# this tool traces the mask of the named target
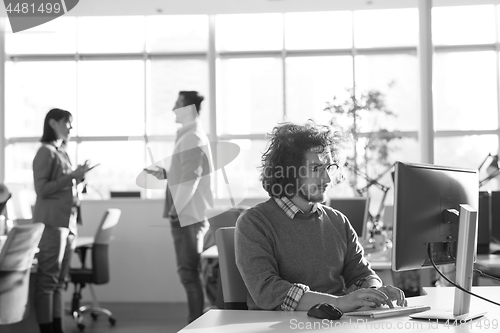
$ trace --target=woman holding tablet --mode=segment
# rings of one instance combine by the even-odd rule
[[[59,109],[51,109],[45,117],[41,146],[38,150],[33,161],[33,171],[35,192],[37,196],[33,214],[33,222],[44,222],[45,228],[39,245],[38,264],[35,294],[35,310],[41,333],[62,333],[63,301],[62,292],[64,285],[64,279],[68,271],[71,257],[75,244],[75,239],[77,232],[77,215],[79,203],[77,193],[77,184],[83,181],[86,172],[92,169],[87,161],[73,169],[72,165],[66,150],[66,145],[70,135],[72,116],[70,112]]]

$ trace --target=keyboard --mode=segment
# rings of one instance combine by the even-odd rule
[[[366,310],[366,308],[359,310],[351,312],[344,313],[344,315],[353,316],[369,316],[372,318],[381,318],[406,315],[430,310],[432,308],[429,306],[419,305],[417,306],[397,307],[391,308],[387,307],[377,308]]]

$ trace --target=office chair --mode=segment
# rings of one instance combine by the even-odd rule
[[[224,207],[220,206],[209,209],[205,212],[208,217],[210,228],[205,238],[208,246],[215,244],[215,234],[216,230],[222,227],[234,227],[239,216],[244,209],[249,208],[244,206],[230,207]],[[221,279],[220,278],[220,271],[219,260],[214,258],[206,259],[202,262],[203,279],[207,296],[211,303],[220,309],[224,308]]]
[[[80,247],[76,249],[82,264],[82,268],[71,268],[69,273],[70,277],[70,281],[74,284],[74,291],[72,301],[71,313],[77,324],[80,331],[84,331],[83,316],[84,313],[90,313],[92,318],[96,320],[99,313],[107,315],[109,322],[113,327],[116,323],[116,320],[108,309],[101,308],[98,303],[92,285],[104,284],[109,282],[109,262],[108,251],[113,229],[118,222],[121,214],[120,209],[108,209],[105,213],[103,218],[95,234],[94,241],[91,245]],[[88,284],[93,300],[93,306],[80,306],[81,294],[82,289]],[[86,253],[86,249],[91,249],[91,259],[92,267],[88,269],[85,265]]]
[[[224,227],[217,230],[215,234],[216,242],[219,253],[219,260],[222,284],[223,297],[225,309],[245,310],[248,309],[246,301],[247,299],[247,289],[235,262],[235,248],[234,241],[235,227]]]
[[[42,235],[45,225],[42,223],[35,223],[29,225],[15,226],[9,233],[6,241],[0,253],[0,324],[10,324],[19,322],[24,319],[27,314],[30,274],[34,256]]]
[[[235,207],[217,207],[206,210],[206,216],[210,217],[208,218],[210,226],[210,231],[214,236],[216,230],[222,227],[234,227],[237,220],[242,211],[249,207],[241,206]]]

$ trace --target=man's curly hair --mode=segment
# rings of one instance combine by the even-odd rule
[[[280,198],[285,196],[289,198],[293,197],[298,189],[298,182],[299,174],[298,170],[305,165],[305,152],[313,151],[321,154],[330,152],[335,163],[339,163],[341,150],[344,148],[347,138],[342,130],[334,128],[330,126],[316,124],[310,120],[305,125],[301,125],[290,123],[283,123],[275,127],[272,132],[267,135],[271,136],[268,148],[262,156],[261,172],[260,177],[264,190],[272,197],[276,197]]]

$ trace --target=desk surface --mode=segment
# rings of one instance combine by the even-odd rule
[[[500,270],[500,255],[496,254],[483,254],[481,255],[477,255],[476,263],[476,267],[481,266],[487,266],[491,268],[499,268]]]
[[[382,331],[405,332],[438,332],[443,331],[456,333],[461,332],[500,332],[500,307],[474,297],[471,301],[471,310],[476,311],[487,311],[486,316],[467,323],[457,324],[457,326],[442,323],[414,320],[407,316],[378,319],[367,319],[363,317],[351,317],[345,316],[339,321],[328,321],[307,317],[306,312],[302,311],[289,312],[285,311],[252,311],[230,310],[211,310],[180,331],[184,333],[207,333],[211,332],[226,333],[239,333],[270,332],[276,333],[287,332],[316,332],[321,330],[325,331],[346,332],[378,332]],[[434,309],[453,309],[454,288],[424,288],[428,295],[408,298],[409,305],[429,305]],[[500,297],[500,287],[473,287],[473,291],[484,297],[499,301]]]
[[[0,333],[8,333],[31,332],[38,332],[38,326],[35,315],[34,302],[34,276],[33,273],[30,277],[30,285],[28,305],[28,313],[25,318],[21,322],[8,325],[0,325]],[[94,237],[88,236],[78,236],[76,240],[76,246],[79,247],[91,245],[94,241]],[[32,268],[32,273],[36,272],[36,263]]]
[[[498,277],[500,276],[500,255],[496,254],[486,254],[484,255],[478,255],[476,260],[475,267],[476,268],[480,270],[484,273]]]

